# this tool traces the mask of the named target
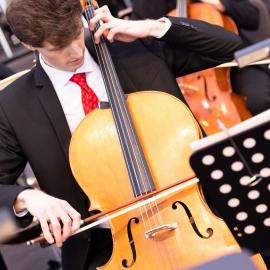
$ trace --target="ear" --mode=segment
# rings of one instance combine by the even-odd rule
[[[23,42],[21,43],[28,49],[33,51],[38,50],[36,48],[30,45]]]

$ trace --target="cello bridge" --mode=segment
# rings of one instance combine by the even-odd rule
[[[179,86],[182,92],[184,92],[183,95],[186,91],[193,92],[191,93],[199,91],[199,88],[196,86],[191,85],[182,83],[178,83]]]
[[[168,224],[157,227],[152,229],[145,232],[145,236],[147,240],[148,239],[154,237],[157,232],[167,230],[173,230],[177,228],[178,228],[178,227],[177,223],[171,223],[173,224]]]

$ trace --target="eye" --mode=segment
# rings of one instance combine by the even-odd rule
[[[57,51],[58,51],[64,48],[64,46],[62,46],[54,49]]]
[[[52,51],[58,51],[62,50],[65,46],[58,46],[60,47],[56,47],[52,49],[50,50]]]

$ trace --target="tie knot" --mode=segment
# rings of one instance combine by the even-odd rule
[[[77,73],[79,74],[74,74],[70,79],[70,81],[75,83],[80,86],[81,90],[82,103],[85,114],[86,115],[96,108],[99,102],[99,100],[97,96],[93,90],[88,86],[86,79],[86,74],[84,73]]]
[[[86,85],[87,85],[86,78],[86,74],[84,73],[76,73],[78,74],[74,74],[70,79],[70,81],[71,81],[77,84],[82,87]]]

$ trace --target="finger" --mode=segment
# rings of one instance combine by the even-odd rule
[[[75,209],[70,206],[70,204],[65,201],[61,201],[61,203],[63,207],[66,212],[72,219],[71,233],[72,232],[74,232],[80,228],[81,222],[81,217],[80,213],[78,213]]]
[[[92,18],[89,22],[90,26],[90,30],[93,31],[94,31],[95,27],[96,24],[100,21],[104,21],[106,23],[111,21],[111,16],[106,15],[108,14],[103,13],[99,13],[98,15]]]
[[[116,27],[117,24],[114,22],[110,22],[112,23],[106,23],[100,26],[100,27],[94,35],[95,41],[95,43],[99,43],[100,42],[100,38],[102,34],[107,34],[105,33],[107,30],[114,29],[112,28]]]
[[[60,247],[62,246],[62,241],[63,243],[62,239],[61,226],[57,218],[53,212],[54,211],[49,211],[48,213],[48,217],[52,225],[52,227],[56,244],[59,248]]]
[[[54,240],[50,232],[49,227],[47,221],[47,219],[43,216],[38,218],[42,229],[43,234],[45,238],[48,243],[53,244],[54,242]]]
[[[110,10],[109,9],[107,5],[106,5],[102,6],[102,7],[95,10],[94,13],[96,15],[102,12],[110,16],[111,16]]]
[[[51,223],[49,221],[49,228],[50,232],[53,232],[53,228]]]
[[[115,35],[121,33],[120,27],[115,27],[117,28],[114,28],[110,30],[108,36],[107,34],[107,39],[112,43],[114,41],[115,37]]]
[[[103,34],[106,39],[109,33],[109,30],[105,30]]]
[[[72,221],[70,217],[65,211],[64,209],[59,207],[60,208],[54,209],[54,213],[58,216],[59,216],[63,224],[63,229],[62,240],[65,241],[69,237],[71,233],[71,229]]]

